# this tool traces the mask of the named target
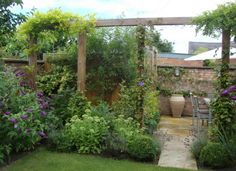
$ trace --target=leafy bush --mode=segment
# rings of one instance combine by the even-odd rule
[[[66,130],[71,138],[73,143],[76,147],[79,153],[90,153],[97,154],[101,153],[103,149],[103,145],[108,132],[108,125],[104,118],[96,116],[93,117],[86,114],[84,114],[81,119],[76,115],[71,118],[70,122],[66,124]]]
[[[67,106],[68,108],[69,101],[72,96],[72,94],[75,92],[72,90],[66,89],[66,90],[59,92],[58,93],[51,96],[52,97],[51,104],[53,108],[52,110],[52,114],[58,117],[60,123],[57,123],[62,126],[65,125],[66,121],[68,121],[71,117],[71,113],[69,112]]]
[[[75,147],[73,143],[71,138],[70,138],[69,134],[66,133],[65,130],[55,130],[57,131],[53,131],[49,133],[48,138],[47,144],[48,144],[49,149],[65,152],[75,151]]]
[[[112,105],[113,110],[116,115],[124,115],[126,117],[130,117],[135,118],[136,113],[137,109],[137,104],[138,94],[137,89],[133,86],[125,86],[124,83],[119,86],[121,86],[120,93],[120,98],[117,102],[113,103],[113,107]]]
[[[108,104],[108,103],[104,101],[100,101],[100,103],[99,104],[95,106],[91,106],[91,116],[96,116],[103,117],[109,124],[114,118],[114,114],[111,109],[111,108]]]
[[[46,95],[50,95],[60,93],[65,90],[68,89],[74,89],[76,85],[76,79],[75,74],[72,70],[65,66],[60,66],[52,65],[52,70],[38,77],[38,84],[37,82],[38,89],[41,89]]]
[[[159,122],[160,118],[159,106],[158,101],[158,93],[155,91],[150,91],[150,90],[146,92],[144,98],[144,106],[145,124],[146,130],[149,134],[153,134],[153,133],[157,128],[157,123]]]
[[[71,116],[67,118],[71,118],[72,117],[76,115],[80,117],[81,119],[82,115],[84,115],[87,109],[91,110],[91,106],[90,104],[87,100],[87,98],[80,92],[78,91],[70,98],[67,109],[68,110],[68,114]]]
[[[158,144],[156,143],[152,137],[145,135],[135,135],[137,136],[133,136],[132,139],[129,140],[128,147],[128,152],[130,156],[138,160],[145,161],[153,161],[157,158],[155,157],[160,154],[160,148]]]
[[[144,101],[143,105],[144,115],[144,127],[146,128],[146,132],[150,134],[152,134],[155,129],[156,131],[157,124],[159,120],[160,115],[159,110],[158,97],[158,93],[155,91],[151,89],[151,84],[148,81],[144,82],[139,82],[135,85],[133,84],[129,86],[125,86],[124,84],[121,84],[120,99],[112,105],[113,110],[116,115],[123,115],[128,118],[129,117],[131,117],[141,123],[141,117],[139,113],[140,103],[140,97],[139,97],[141,89],[145,90],[144,91]],[[139,85],[141,83],[144,85]]]
[[[139,124],[132,119],[131,117],[127,118],[124,117],[124,115],[118,115],[117,117],[112,119],[110,123],[110,131],[108,137],[107,135],[106,144],[106,151],[111,154],[115,156],[119,156],[121,154],[127,154],[128,148],[128,142],[134,135],[138,134],[142,135],[143,131],[139,129]]]
[[[201,135],[195,140],[191,146],[191,151],[193,155],[196,159],[199,159],[201,151],[203,148],[204,147],[207,145],[208,140],[207,135],[203,134]]]
[[[214,168],[222,168],[228,165],[229,163],[229,156],[223,145],[219,143],[209,143],[201,150],[200,157],[200,163],[206,166],[208,166]]]

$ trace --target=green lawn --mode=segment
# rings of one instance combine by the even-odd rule
[[[135,162],[124,160],[116,160],[94,156],[88,155],[84,155],[64,153],[51,152],[43,149],[41,149],[14,162],[10,165],[1,169],[1,171],[180,171],[185,169],[162,168],[155,165]]]

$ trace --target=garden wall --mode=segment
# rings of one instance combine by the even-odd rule
[[[28,65],[28,60],[18,59],[3,59],[4,64],[9,65],[9,66],[20,67]],[[39,71],[40,70],[44,70],[44,61],[37,61]]]
[[[207,67],[191,67],[193,66],[188,67],[184,66],[180,67],[172,66],[158,66],[158,71],[157,69],[158,74],[156,79],[158,87],[161,93],[160,100],[160,108],[161,114],[166,115],[171,114],[171,112],[169,100],[169,95],[175,93],[182,93],[186,95],[190,92],[189,91],[193,92],[196,94],[204,96],[214,93],[214,82],[216,79],[217,74],[215,70],[211,68]],[[189,97],[185,97],[185,101],[186,101],[183,113],[183,115],[192,115],[192,111],[191,102]],[[234,76],[235,74],[235,69],[231,67],[231,75]],[[176,74],[176,70],[178,70],[179,74],[177,76]]]

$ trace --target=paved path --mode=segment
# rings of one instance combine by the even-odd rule
[[[162,151],[158,164],[158,166],[167,167],[171,167],[184,168],[188,169],[197,170],[196,160],[192,157],[190,150],[190,145],[192,142],[193,137],[191,135],[191,117],[183,118],[174,118],[166,116],[162,116],[159,125],[159,129],[157,133],[161,140],[163,146]]]

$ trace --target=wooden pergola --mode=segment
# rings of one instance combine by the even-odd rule
[[[113,19],[97,20],[96,23],[96,27],[104,27],[125,26],[155,26],[160,25],[158,26],[168,25],[172,26],[173,25],[194,25],[192,22],[193,17],[166,17],[162,18],[137,18],[117,19]],[[77,64],[77,89],[81,91],[82,92],[84,92],[86,87],[85,85],[86,81],[86,34],[87,33],[83,32],[79,34],[78,39],[78,50],[79,48],[77,59],[78,57]],[[225,52],[229,52],[230,44],[230,31],[224,30],[222,30],[222,61],[228,63],[229,63],[229,53],[225,53]],[[35,52],[33,52],[29,57],[29,65],[34,67],[35,68],[33,72],[32,80],[35,85],[36,70],[37,66],[37,56]],[[30,42],[30,45],[34,45],[35,42]],[[139,43],[144,45],[144,39],[143,42]]]
[[[96,23],[96,27],[104,27],[125,26],[145,26],[166,25],[192,25],[192,18],[190,17],[170,17],[166,18],[135,18],[119,19],[115,19],[97,20]],[[78,46],[79,52],[78,50],[77,70],[77,89],[83,92],[85,91],[86,73],[86,33],[84,32],[79,34],[78,39]]]

